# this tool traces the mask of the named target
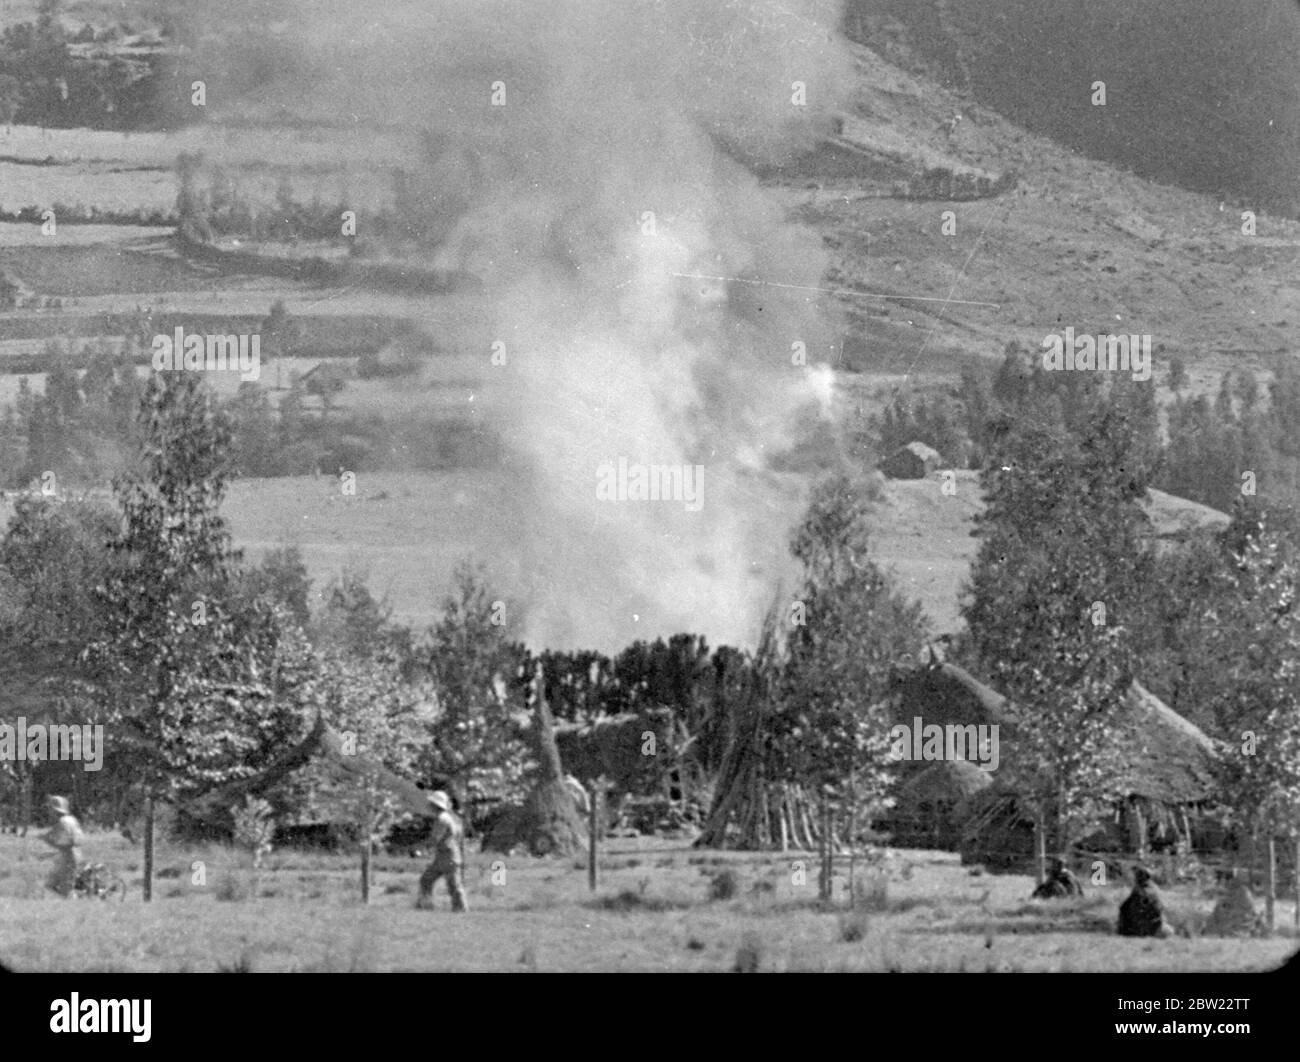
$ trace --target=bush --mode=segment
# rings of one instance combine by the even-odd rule
[[[861,911],[856,911],[848,914],[841,915],[839,921],[839,932],[840,940],[847,943],[854,943],[862,940],[866,937],[869,926],[869,922],[866,913]]]
[[[589,905],[598,909],[623,913],[639,910],[656,913],[687,908],[689,904],[684,902],[663,897],[646,896],[641,892],[625,888],[614,896],[603,896]]]
[[[740,885],[739,876],[733,868],[726,868],[716,873],[711,879],[709,886],[709,898],[714,901],[723,901],[732,899],[738,894]]]
[[[216,899],[221,902],[241,902],[248,898],[248,888],[235,876],[231,874],[225,876],[219,883],[215,892]]]
[[[218,972],[227,973],[249,973],[253,970],[251,957],[247,951],[243,951],[234,963],[228,964],[218,964]]]
[[[876,874],[859,880],[855,884],[855,894],[853,898],[853,905],[855,909],[864,910],[870,912],[885,912],[889,906],[887,878],[882,874]]]
[[[747,933],[743,939],[737,951],[733,972],[744,973],[754,973],[758,971],[761,961],[763,948],[761,940],[755,933]]]

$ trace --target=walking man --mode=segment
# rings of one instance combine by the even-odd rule
[[[432,909],[432,889],[439,878],[446,877],[453,911],[465,912],[467,908],[463,877],[463,859],[462,854],[463,826],[460,820],[451,810],[450,798],[444,791],[435,791],[427,798],[437,814],[431,836],[433,859],[421,876],[416,907],[422,909]]]
[[[57,851],[55,866],[47,882],[47,887],[65,898],[72,894],[81,860],[80,846],[85,840],[78,821],[71,813],[67,799],[58,795],[50,795],[47,800],[47,809],[54,820],[54,826],[40,837]]]

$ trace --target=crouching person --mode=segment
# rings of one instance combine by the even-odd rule
[[[1173,935],[1173,928],[1167,923],[1162,899],[1147,869],[1139,867],[1135,871],[1135,884],[1130,894],[1120,907],[1117,931],[1119,935],[1139,937],[1169,937]]]
[[[463,878],[463,862],[462,851],[463,829],[461,821],[451,810],[450,798],[444,791],[435,791],[427,798],[437,813],[430,840],[434,859],[421,875],[416,906],[422,909],[431,909],[433,888],[439,878],[446,878],[453,911],[467,911],[467,906]]]
[[[55,825],[40,837],[56,851],[56,863],[47,882],[48,888],[65,898],[69,897],[74,890],[81,861],[81,845],[85,840],[77,819],[71,815],[67,798],[52,794],[47,800],[47,809]]]
[[[1033,899],[1060,899],[1083,896],[1084,892],[1080,883],[1062,858],[1054,858],[1048,875],[1032,894]]]

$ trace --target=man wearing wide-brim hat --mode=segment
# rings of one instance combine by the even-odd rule
[[[46,886],[65,898],[72,894],[81,860],[80,844],[85,840],[78,821],[71,813],[67,798],[57,795],[47,797],[46,807],[54,823],[53,827],[41,836],[45,842],[55,848],[57,853],[55,865]]]
[[[467,906],[463,878],[462,853],[463,826],[459,818],[452,812],[450,798],[446,792],[440,790],[429,794],[428,801],[436,816],[431,837],[434,857],[421,876],[416,907],[431,910],[433,888],[439,878],[446,877],[453,911],[467,911]]]

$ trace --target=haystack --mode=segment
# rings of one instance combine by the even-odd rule
[[[1202,936],[1221,937],[1246,937],[1259,935],[1264,927],[1264,922],[1255,904],[1254,898],[1244,877],[1234,876],[1229,883],[1226,892],[1219,900],[1202,932]]]
[[[535,856],[553,855],[572,857],[586,849],[586,830],[567,785],[556,741],[554,721],[546,701],[544,675],[539,661],[534,681],[535,721],[529,732],[534,742],[537,765],[532,788],[523,804],[506,809],[493,824],[482,845],[483,850],[506,853],[522,847]]]

